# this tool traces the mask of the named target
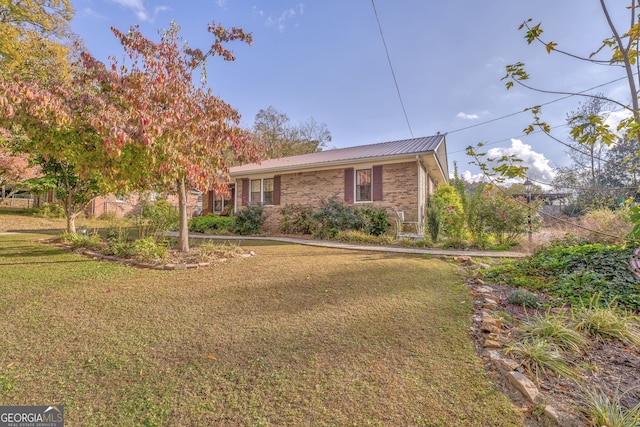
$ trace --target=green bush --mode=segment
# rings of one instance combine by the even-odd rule
[[[521,286],[531,289],[545,290],[549,295],[557,299],[557,303],[588,301],[596,294],[600,295],[603,305],[615,301],[621,307],[640,311],[640,282],[634,275],[629,263],[633,253],[633,248],[620,245],[608,245],[595,243],[569,246],[556,246],[544,248],[527,260],[487,270],[486,277],[511,286]]]
[[[532,308],[536,308],[541,306],[541,299],[536,295],[528,291],[524,290],[514,290],[509,294],[508,299],[510,303],[518,305],[522,305],[526,307]]]
[[[309,206],[300,204],[287,204],[281,209],[280,232],[287,234],[311,234],[315,226],[315,222],[313,218],[313,208]]]
[[[439,231],[449,237],[456,239],[463,239],[465,234],[465,215],[462,201],[459,194],[453,186],[446,184],[440,184],[437,188],[431,200],[431,209],[436,210],[439,220]]]
[[[385,208],[365,207],[359,209],[364,221],[363,227],[363,231],[369,235],[378,236],[385,234],[389,226],[389,220],[387,212]]]
[[[263,206],[259,204],[252,204],[234,213],[234,225],[233,229],[234,233],[241,235],[251,235],[260,234],[266,218],[265,215]]]
[[[130,244],[131,256],[138,261],[146,263],[155,262],[162,262],[168,257],[168,248],[161,244],[157,243],[154,237],[150,236],[143,239],[136,240]]]
[[[62,205],[55,203],[47,203],[40,207],[35,207],[32,211],[34,216],[46,218],[63,218],[66,216]]]
[[[143,199],[140,204],[140,212],[130,215],[129,218],[137,228],[140,237],[151,235],[159,235],[160,240],[165,238],[167,232],[177,230],[179,223],[179,213],[174,207],[170,205],[168,201],[163,199],[158,199],[154,201]]]
[[[427,211],[427,229],[431,238],[432,242],[437,242],[439,237],[440,229],[440,220],[438,211],[434,208]]]
[[[231,232],[233,229],[234,223],[234,219],[230,217],[224,217],[213,214],[209,214],[203,216],[195,217],[190,220],[188,227],[190,232],[206,233],[213,234],[219,233],[220,234],[225,234]]]
[[[99,235],[95,233],[87,235],[75,233],[64,233],[62,237],[62,241],[68,244],[73,248],[81,248],[96,249],[102,247],[102,241]]]
[[[363,230],[365,225],[365,221],[363,213],[352,205],[347,204],[336,196],[332,196],[331,198],[322,200],[319,208],[315,210],[313,218],[317,224],[317,228],[313,233],[314,237],[325,238],[334,238],[339,231],[350,230]]]

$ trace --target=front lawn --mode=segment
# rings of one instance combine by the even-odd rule
[[[201,425],[254,426],[393,425],[522,426],[522,418],[507,398],[496,391],[475,352],[468,333],[472,303],[468,289],[449,264],[427,258],[257,242],[246,243],[257,255],[197,270],[151,271],[91,260],[34,241],[38,235],[0,235],[0,405],[64,405],[67,426]]]

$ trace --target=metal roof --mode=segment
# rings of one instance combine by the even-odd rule
[[[443,133],[438,135],[394,141],[329,150],[294,156],[271,159],[262,162],[233,167],[230,170],[231,176],[240,175],[249,172],[255,172],[312,167],[337,162],[355,161],[369,159],[379,159],[387,157],[397,157],[430,153],[434,153],[445,138]]]

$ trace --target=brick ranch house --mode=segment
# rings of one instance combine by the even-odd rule
[[[203,196],[203,207],[206,212],[220,213],[232,207],[237,211],[253,203],[263,203],[267,219],[266,227],[272,231],[278,229],[281,207],[288,204],[319,206],[322,200],[337,196],[348,202],[358,205],[386,208],[390,218],[396,218],[396,211],[403,211],[405,220],[422,223],[425,217],[428,201],[437,184],[448,181],[448,167],[445,134],[324,151],[308,154],[266,160],[259,164],[248,164],[231,168],[230,173],[231,181],[228,195],[216,195],[212,191]]]

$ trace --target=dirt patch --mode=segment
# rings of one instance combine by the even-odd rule
[[[504,356],[504,347],[518,337],[518,326],[537,314],[547,314],[548,308],[533,309],[511,304],[508,298],[512,288],[492,283],[484,283],[477,272],[475,277],[467,278],[467,284],[471,287],[475,301],[474,326],[472,330],[472,336],[477,353],[481,356],[488,370],[501,390],[510,397],[527,415],[528,426],[542,426],[553,425],[547,417],[543,415],[544,405],[553,406],[559,414],[562,426],[590,426],[585,399],[585,390],[601,390],[609,396],[622,395],[621,403],[628,409],[640,403],[640,348],[628,346],[616,341],[592,340],[581,354],[568,356],[568,360],[580,374],[576,381],[551,375],[541,376],[537,382],[522,366],[515,368],[535,381],[541,396],[538,404],[527,402],[506,380],[504,374],[489,356],[489,351],[497,351]],[[486,348],[487,333],[481,331],[479,322],[487,295],[476,291],[482,286],[491,288],[491,298],[498,304],[492,313],[502,321],[500,336],[506,338],[502,348]]]

